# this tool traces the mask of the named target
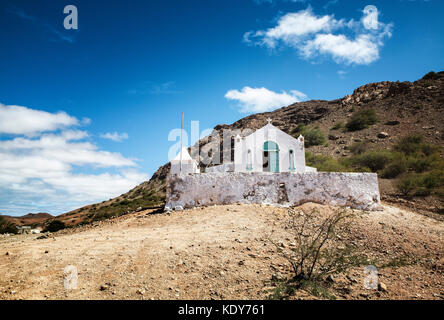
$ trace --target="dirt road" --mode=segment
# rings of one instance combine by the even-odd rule
[[[275,274],[288,274],[289,270],[287,263],[277,252],[276,247],[267,240],[273,230],[273,238],[289,241],[280,221],[288,214],[286,209],[252,205],[231,205],[189,210],[167,214],[151,214],[147,211],[125,216],[93,226],[86,226],[53,234],[48,239],[37,239],[38,235],[20,235],[0,238],[0,299],[266,299],[273,288],[268,282]],[[362,286],[364,275],[362,268],[356,268],[349,271],[348,278],[343,275],[336,277],[331,289],[337,299],[444,299],[443,270],[443,247],[444,223],[433,219],[385,205],[384,212],[358,213],[353,225],[353,231],[349,238],[369,256],[386,261],[390,266],[379,271],[381,280],[387,285],[387,292],[370,292]],[[70,264],[78,270],[78,288],[67,291],[63,284],[65,276],[63,269]],[[396,258],[401,255],[415,256],[419,259],[413,264],[400,263]],[[322,214],[327,214],[332,208],[313,204],[304,204],[301,209],[318,208]],[[293,298],[308,299],[317,297],[301,290]]]

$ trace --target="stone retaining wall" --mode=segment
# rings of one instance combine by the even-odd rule
[[[230,172],[234,172],[234,163],[227,163],[229,164],[224,164],[211,167],[207,167],[205,170],[206,173],[221,173]]]
[[[167,178],[166,210],[188,208],[211,205],[218,205],[240,203],[273,204],[286,206],[297,205],[307,202],[311,202],[369,210],[379,210],[381,206],[377,175],[373,173],[328,173],[324,172],[312,173],[247,173],[232,172],[228,173],[207,173],[184,175],[172,175]]]

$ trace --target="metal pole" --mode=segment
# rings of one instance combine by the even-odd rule
[[[182,155],[183,141],[182,143],[183,133],[182,135],[183,131],[183,113],[182,111],[181,124],[181,141],[180,158],[180,174],[182,171]]]

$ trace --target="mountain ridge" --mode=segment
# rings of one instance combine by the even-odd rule
[[[54,218],[54,216],[48,213],[44,213],[40,212],[41,213],[29,213],[25,215],[21,216],[17,216],[1,215],[5,220],[18,226],[29,225],[39,225],[50,219]]]

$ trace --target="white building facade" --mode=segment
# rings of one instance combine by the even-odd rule
[[[242,172],[246,173],[263,172],[277,173],[286,172],[294,173],[317,172],[316,168],[308,167],[305,164],[305,156],[304,137],[300,135],[297,139],[277,128],[271,124],[271,119],[268,119],[268,124],[246,137],[236,136],[234,140],[234,162],[226,163],[220,165],[207,167],[205,173]],[[183,148],[181,152],[171,162],[171,174],[179,175],[183,175],[200,173],[197,162],[190,156],[186,148]]]
[[[243,138],[238,135],[235,139],[234,148],[234,172],[270,172],[274,173],[285,172],[303,173],[306,172],[316,172],[316,168],[306,167],[305,162],[305,156],[304,137],[300,136],[296,139],[271,124],[271,119],[268,119],[268,124],[250,135]]]
[[[178,174],[191,174],[200,173],[200,171],[198,167],[198,163],[191,157],[187,149],[188,148],[183,148],[171,162],[171,165],[170,174],[180,175]]]

